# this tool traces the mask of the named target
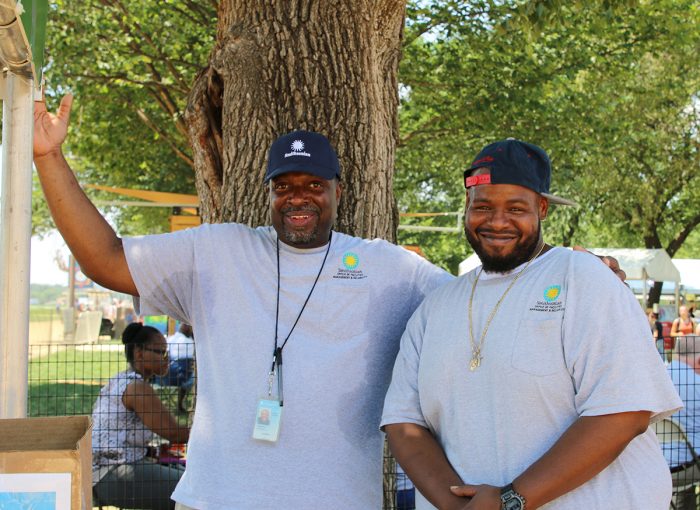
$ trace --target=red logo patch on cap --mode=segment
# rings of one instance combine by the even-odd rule
[[[465,182],[465,187],[467,188],[478,185],[485,184],[491,184],[491,174],[482,174],[480,175],[466,177]]]

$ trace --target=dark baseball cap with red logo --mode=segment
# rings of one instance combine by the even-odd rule
[[[554,196],[549,193],[551,177],[551,165],[550,160],[546,152],[538,146],[515,139],[510,138],[487,145],[476,157],[472,164],[464,173],[464,184],[467,189],[477,185],[490,184],[510,184],[522,186],[537,192],[554,204],[565,205],[579,205],[570,200]],[[491,171],[487,174],[472,175],[477,169],[487,168]]]

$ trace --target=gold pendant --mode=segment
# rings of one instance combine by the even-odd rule
[[[478,354],[474,354],[470,362],[470,371],[473,371],[477,369],[480,365],[481,361],[480,357]]]

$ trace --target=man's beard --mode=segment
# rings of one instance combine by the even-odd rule
[[[495,273],[506,273],[512,270],[531,259],[535,253],[541,237],[541,225],[539,222],[537,231],[530,236],[517,243],[514,250],[510,253],[504,256],[493,256],[488,254],[482,247],[478,238],[472,235],[465,225],[465,232],[468,242],[480,258],[484,271]]]
[[[309,231],[298,231],[289,229],[284,221],[282,221],[282,232],[283,240],[286,244],[293,245],[303,245],[315,242],[319,236],[318,223]],[[320,212],[318,208],[311,206],[307,206],[303,207],[286,207],[279,212],[283,215],[289,213],[306,211],[315,213],[318,219]]]

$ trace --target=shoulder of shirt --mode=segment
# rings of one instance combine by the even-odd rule
[[[575,271],[584,271],[589,273],[587,274],[596,273],[601,275],[610,276],[617,278],[614,274],[602,260],[595,254],[588,252],[575,251],[570,249],[560,248],[557,250],[562,253],[570,262],[572,264]]]
[[[361,249],[371,256],[385,257],[398,268],[402,262],[407,267],[423,267],[432,270],[437,274],[444,276],[445,280],[452,280],[454,276],[425,258],[412,251],[383,239],[379,238],[368,239],[349,235],[334,231],[333,235],[336,243],[337,241],[336,249],[343,250]]]
[[[468,282],[473,280],[473,278],[469,276],[473,271],[471,271],[462,275],[455,277],[451,274],[452,278],[447,280],[428,292],[420,307],[430,306],[434,302],[442,303],[444,299],[457,300],[466,292],[467,292]]]
[[[225,233],[223,234],[228,234],[232,232],[247,232],[254,235],[269,235],[272,228],[271,226],[266,226],[252,227],[240,223],[230,222],[224,223],[206,223],[196,227],[182,231],[186,232],[190,231],[194,233],[209,234],[215,235]]]
[[[369,239],[350,235],[339,232],[333,231],[333,236],[334,242],[338,242],[338,248],[362,247],[366,249],[382,253],[410,258],[414,258],[425,262],[431,264],[428,260],[409,250],[401,246],[380,238]]]

